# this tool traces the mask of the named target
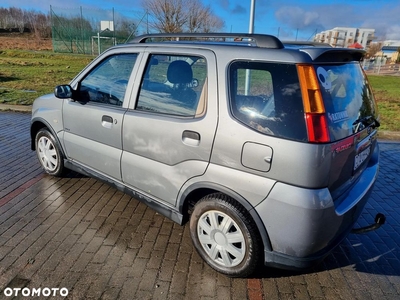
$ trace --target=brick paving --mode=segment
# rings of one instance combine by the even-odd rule
[[[29,127],[31,114],[16,112],[0,112],[0,299],[12,299],[4,294],[7,288],[67,288],[69,292],[66,298],[59,294],[51,299],[253,299],[400,299],[400,143],[380,141],[381,153],[381,170],[371,198],[358,223],[359,227],[373,222],[376,212],[383,212],[387,218],[387,223],[377,231],[359,235],[351,235],[321,264],[313,269],[301,273],[270,269],[262,267],[252,279],[230,279],[210,269],[198,256],[191,243],[188,227],[177,225],[136,200],[98,181],[72,172],[63,178],[55,178],[44,174],[40,168],[35,155],[30,149]],[[15,299],[28,299],[18,295]]]

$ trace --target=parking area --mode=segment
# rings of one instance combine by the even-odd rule
[[[44,174],[37,161],[35,153],[30,150],[30,113],[0,112],[0,299],[28,299],[21,294],[25,287],[25,292],[42,289],[41,298],[58,299],[272,299],[400,299],[400,143],[380,141],[381,157],[380,174],[372,196],[356,226],[365,226],[373,222],[376,214],[380,212],[387,216],[386,224],[376,231],[358,235],[352,234],[319,266],[301,273],[261,267],[252,279],[231,279],[217,273],[210,268],[200,259],[191,243],[188,226],[181,226],[160,215],[142,203],[98,181],[72,172],[63,178],[55,178]],[[51,296],[44,293],[45,289],[51,289]],[[16,297],[15,291],[20,291]]]

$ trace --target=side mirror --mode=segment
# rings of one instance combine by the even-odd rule
[[[59,85],[55,87],[54,94],[56,97],[62,99],[73,98],[74,91],[70,85]]]

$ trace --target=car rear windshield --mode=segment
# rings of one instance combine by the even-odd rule
[[[307,141],[307,134],[304,117],[303,105],[296,65],[292,64],[240,61],[236,61],[230,64],[229,70],[230,102],[232,115],[239,121],[245,125],[264,134],[294,140],[303,141]]]
[[[361,68],[360,63],[348,63],[344,64],[324,65],[316,65],[315,70],[318,78],[327,116],[331,141],[336,141],[351,135],[364,128],[365,122],[363,122],[364,125],[360,127],[360,120],[373,120],[377,118],[377,113],[375,101],[367,79]]]

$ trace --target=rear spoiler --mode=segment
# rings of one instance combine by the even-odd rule
[[[324,48],[312,47],[308,48],[302,48],[298,50],[309,55],[314,62],[332,62],[336,63],[341,62],[360,61],[366,53],[366,51],[358,49],[336,48]]]

